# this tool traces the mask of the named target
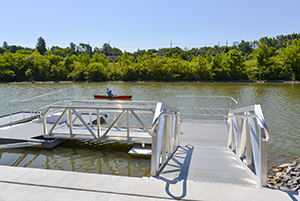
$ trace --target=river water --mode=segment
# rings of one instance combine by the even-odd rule
[[[93,99],[93,94],[105,94],[107,88],[112,89],[114,94],[125,95],[133,95],[132,100],[153,101],[160,101],[171,106],[176,106],[176,96],[181,95],[208,96],[230,96],[239,102],[239,107],[243,107],[255,104],[260,104],[262,108],[271,136],[268,146],[268,164],[277,164],[295,157],[300,157],[300,120],[299,116],[300,106],[300,84],[286,83],[118,83],[111,82],[107,83],[20,83],[0,84],[0,95],[1,99],[0,111],[0,115],[9,114],[9,100],[29,99],[35,96],[63,89],[64,99],[68,100],[83,99]],[[114,151],[96,150],[85,147],[81,147],[73,148],[66,143],[51,150],[27,149],[18,149],[10,151],[1,151],[0,165],[23,166],[44,168],[47,169],[59,169],[75,171],[122,175],[141,176],[148,176],[150,172],[150,160],[143,158],[136,158],[130,157],[122,152]],[[209,107],[213,107],[219,102],[208,101]],[[23,109],[18,105],[12,105],[13,110],[18,110]],[[187,100],[183,100],[183,104],[191,104]],[[81,144],[85,144],[82,142],[75,142]]]

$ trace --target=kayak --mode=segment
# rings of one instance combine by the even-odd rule
[[[94,98],[101,99],[131,99],[132,97],[132,95],[124,96],[122,96],[116,95],[112,97],[108,97],[107,95],[94,95]]]

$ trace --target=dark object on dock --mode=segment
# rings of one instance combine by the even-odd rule
[[[104,123],[105,121],[103,117],[101,115],[100,119],[100,123]],[[97,119],[96,119],[92,121],[92,124],[97,125]],[[107,118],[107,114],[104,114],[105,118]]]

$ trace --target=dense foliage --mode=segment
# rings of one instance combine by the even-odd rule
[[[275,38],[262,38],[260,41],[235,43],[230,47],[203,47],[199,49],[183,50],[179,47],[171,48],[165,48],[157,50],[138,50],[133,53],[123,52],[117,48],[112,48],[109,44],[105,43],[102,48],[93,48],[88,44],[80,43],[78,47],[75,43],[70,43],[70,47],[62,48],[55,46],[47,50],[45,49],[46,43],[42,37],[39,38],[35,49],[25,48],[18,46],[11,46],[5,41],[0,49],[0,81],[4,82],[19,81],[63,81],[67,80],[76,81],[115,81],[119,80],[128,81],[206,81],[210,80],[217,81],[258,80],[300,80],[300,34],[293,34],[285,36],[278,36]],[[118,58],[117,62],[112,57]]]

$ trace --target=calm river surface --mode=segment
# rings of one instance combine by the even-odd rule
[[[9,114],[9,100],[31,99],[31,97],[59,90],[64,90],[64,99],[68,100],[81,99],[87,99],[92,100],[94,94],[105,94],[107,88],[112,89],[114,94],[127,95],[134,95],[132,100],[155,101],[160,101],[168,105],[176,106],[175,97],[179,95],[216,96],[231,96],[239,102],[239,107],[249,106],[255,104],[261,104],[267,124],[271,134],[271,138],[268,144],[268,158],[269,164],[277,164],[292,157],[300,157],[300,119],[299,115],[300,107],[300,84],[266,83],[42,83],[26,84],[15,83],[11,84],[0,84],[0,115]],[[46,169],[61,169],[75,171],[102,173],[121,175],[146,176],[150,174],[150,160],[141,158],[132,158],[121,152],[110,152],[114,157],[113,159],[105,158],[108,153],[104,151],[96,151],[92,149],[84,148],[75,148],[64,144],[51,150],[27,149],[17,149],[13,151],[1,151],[0,165],[22,166],[35,167],[39,166]],[[209,107],[214,107],[215,102],[210,100]],[[13,106],[16,111],[19,106]]]

